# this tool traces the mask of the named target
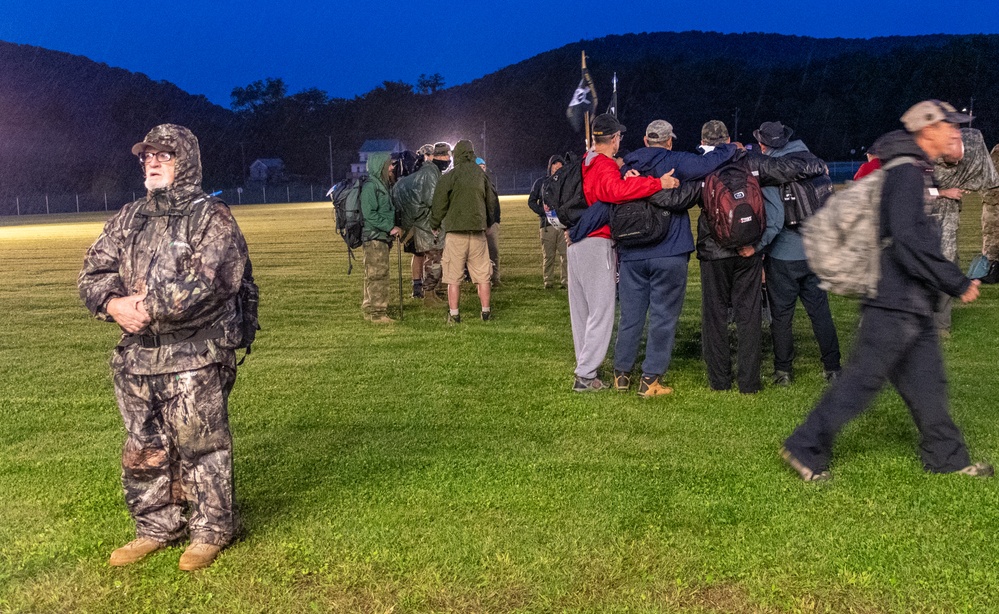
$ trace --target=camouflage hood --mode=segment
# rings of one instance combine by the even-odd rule
[[[172,207],[185,206],[195,197],[202,194],[202,170],[199,144],[195,135],[187,128],[174,124],[162,124],[153,128],[140,143],[133,146],[132,151],[135,155],[147,148],[163,151],[169,151],[175,153],[175,176],[173,184],[163,189],[149,191],[148,195],[156,204],[160,204],[158,196],[165,195]]]

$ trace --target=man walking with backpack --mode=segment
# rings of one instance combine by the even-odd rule
[[[143,169],[147,196],[124,206],[107,224],[87,253],[78,280],[80,295],[89,311],[99,319],[117,324],[123,332],[111,359],[115,393],[127,435],[122,452],[122,479],[127,507],[136,525],[136,539],[112,552],[109,565],[129,565],[189,535],[191,543],[179,559],[179,569],[189,571],[209,566],[236,535],[237,521],[233,499],[232,441],[226,404],[236,377],[235,351],[243,336],[238,296],[249,261],[246,243],[226,204],[203,193],[199,141],[186,127],[166,123],[152,129],[132,150]]]
[[[558,228],[551,223],[546,206],[550,210],[555,204],[544,202],[544,186],[550,177],[565,164],[565,160],[559,155],[552,155],[548,162],[547,175],[536,180],[532,187],[528,200],[528,206],[539,217],[540,225],[540,237],[542,249],[543,281],[545,290],[555,288],[555,280],[556,268],[560,267],[559,286],[565,288],[567,284],[566,255],[567,246],[563,229]]]
[[[774,186],[826,174],[826,165],[819,160],[802,160],[791,157],[773,158],[740,151],[706,179],[702,211],[698,221],[697,256],[700,262],[702,294],[702,348],[710,388],[717,390],[730,390],[732,383],[732,368],[728,329],[728,314],[730,307],[734,312],[737,336],[737,384],[740,393],[753,394],[761,389],[760,377],[762,325],[762,259],[760,253],[746,251],[740,255],[739,248],[756,244],[762,235],[765,224],[761,185]],[[702,126],[701,152],[708,154],[718,146],[731,142],[723,121],[711,120]]]
[[[839,377],[804,421],[783,444],[781,456],[805,481],[826,481],[836,435],[848,422],[867,409],[886,381],[890,381],[907,405],[920,435],[920,453],[924,469],[936,473],[957,472],[973,476],[992,476],[993,468],[985,463],[972,464],[962,434],[949,415],[946,380],[933,309],[939,290],[968,303],[977,299],[979,282],[967,279],[958,267],[940,252],[940,230],[925,213],[937,193],[933,177],[933,161],[960,148],[962,139],[957,124],[971,119],[938,99],[915,104],[900,117],[905,129],[884,136],[878,154],[884,165],[884,179],[880,204],[880,272],[875,295],[863,299],[861,324],[851,356]]]
[[[789,386],[793,379],[792,363],[794,359],[793,324],[796,302],[800,298],[809,318],[819,347],[826,380],[834,379],[840,373],[840,351],[837,333],[832,318],[826,292],[819,288],[820,280],[808,266],[798,225],[812,212],[818,209],[833,189],[828,175],[824,174],[807,181],[762,188],[766,204],[767,227],[759,244],[738,249],[741,256],[749,256],[762,251],[766,253],[764,265],[772,320],[770,326],[774,352],[774,366],[773,383],[779,386]],[[804,160],[821,162],[799,139],[790,140],[793,130],[778,122],[765,122],[753,133],[763,154],[775,158],[792,157]]]

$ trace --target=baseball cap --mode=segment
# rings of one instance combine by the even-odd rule
[[[673,131],[673,127],[669,122],[659,119],[653,121],[647,126],[645,136],[651,141],[665,141],[671,138],[676,138]]]
[[[434,145],[428,143],[421,146],[416,152],[417,155],[425,156],[429,156],[433,154]]]
[[[911,133],[917,132],[930,125],[943,121],[956,124],[970,122],[973,117],[967,114],[960,113],[949,103],[934,99],[920,102],[909,108],[900,118],[906,130]]]
[[[591,127],[593,136],[609,136],[619,132],[623,133],[627,129],[611,114],[605,113],[596,116],[593,121]]]
[[[132,154],[137,155],[146,150],[151,149],[157,151],[176,152],[178,147],[176,136],[173,131],[167,129],[171,125],[165,124],[154,128],[144,137],[143,141],[135,144],[131,149]]]
[[[705,144],[712,145],[720,144],[730,139],[730,136],[724,123],[719,120],[710,120],[702,126],[701,135],[701,139]]]
[[[480,157],[477,157],[475,160],[475,164],[480,165],[485,165],[486,163],[484,159]]]

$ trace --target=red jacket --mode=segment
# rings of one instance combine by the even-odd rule
[[[617,204],[649,197],[662,189],[660,179],[653,177],[635,177],[623,179],[617,163],[607,155],[587,153],[587,158],[582,167],[582,180],[584,196],[589,206],[598,201],[610,204]],[[608,225],[604,225],[588,235],[590,237],[610,238],[610,230]]]
[[[879,158],[874,158],[866,162],[861,165],[853,178],[854,182],[876,170],[881,168],[881,163]]]

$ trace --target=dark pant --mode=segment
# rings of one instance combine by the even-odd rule
[[[620,261],[619,269],[620,318],[614,356],[614,368],[619,371],[631,372],[635,363],[642,334],[648,313],[648,336],[642,369],[644,375],[662,376],[668,368],[674,343],[676,328],[682,308],[686,289],[688,259],[685,255],[632,261]]]
[[[742,393],[754,393],[760,390],[761,340],[762,335],[761,314],[762,257],[757,254],[749,258],[738,257],[716,260],[704,260],[700,262],[702,290],[702,348],[710,387],[716,390],[727,390],[731,387],[732,371],[728,329],[728,309],[733,307],[738,341],[737,351],[738,387]]]
[[[971,463],[961,432],[953,422],[948,411],[946,379],[934,320],[931,315],[922,316],[904,312],[864,306],[859,331],[855,346],[840,378],[833,383],[802,425],[797,428],[785,442],[785,447],[814,472],[828,469],[835,438],[844,425],[867,409],[886,381],[891,382],[907,405],[920,435],[920,453],[925,470],[942,473],[960,470]]]
[[[772,320],[771,325],[774,353],[774,370],[791,372],[795,355],[792,328],[797,299],[800,298],[805,310],[811,321],[812,329],[820,349],[822,364],[827,371],[839,371],[841,358],[837,333],[832,318],[826,292],[819,288],[819,278],[809,269],[806,260],[778,260],[768,256],[765,261],[767,288]]]

